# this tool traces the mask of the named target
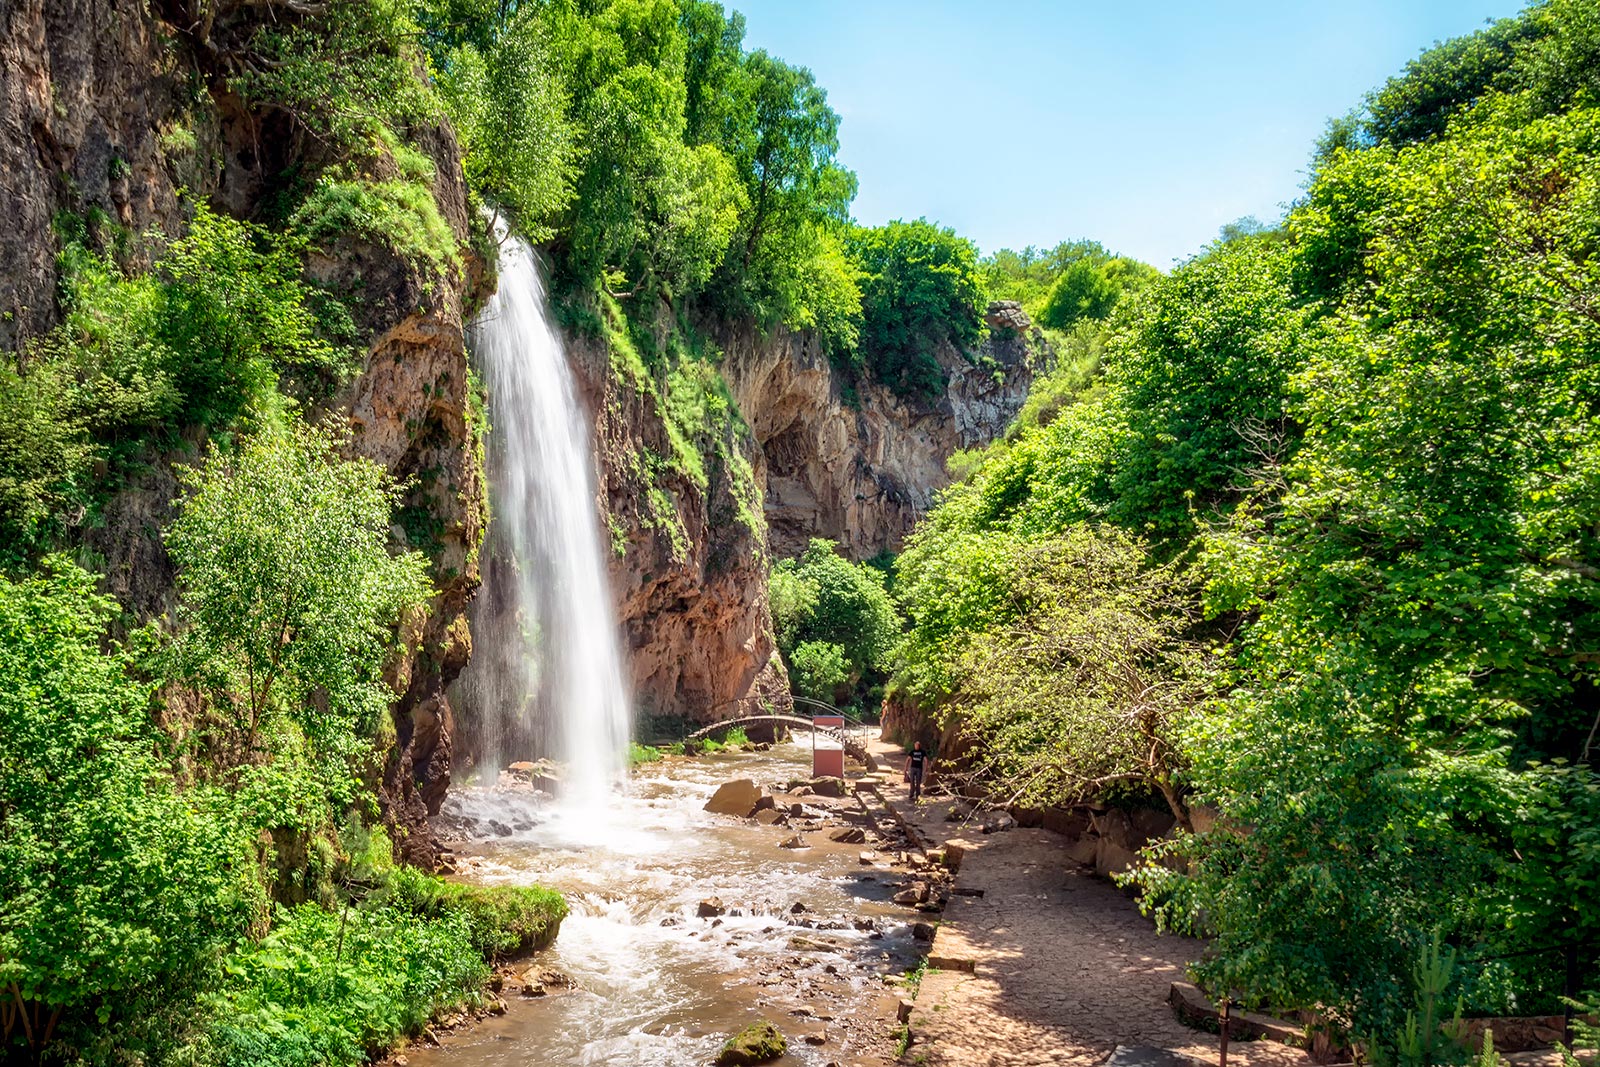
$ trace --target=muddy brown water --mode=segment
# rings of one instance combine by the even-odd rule
[[[650,765],[635,775],[628,793],[599,810],[569,812],[527,793],[468,789],[452,794],[439,825],[465,862],[462,878],[485,883],[543,884],[562,890],[571,908],[555,946],[528,964],[560,970],[576,979],[576,991],[535,999],[519,997],[516,983],[508,984],[507,1012],[444,1036],[442,1046],[405,1049],[410,1067],[482,1067],[597,1064],[671,1067],[708,1064],[726,1037],[761,1017],[774,1021],[790,1040],[786,1064],[876,1063],[891,1046],[896,986],[884,979],[912,967],[920,954],[909,925],[922,916],[888,902],[902,876],[858,863],[859,845],[834,844],[822,833],[809,834],[810,849],[790,850],[778,847],[794,830],[703,812],[703,804],[721,782],[746,776],[766,786],[810,774],[809,745],[778,745],[769,752],[731,754]],[[715,895],[730,911],[718,922],[696,916],[700,900]]]

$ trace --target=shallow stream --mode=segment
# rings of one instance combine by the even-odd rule
[[[808,849],[779,848],[795,831],[702,811],[718,784],[742,776],[767,785],[810,776],[810,746],[805,742],[751,752],[649,764],[634,776],[629,794],[597,810],[567,811],[542,802],[537,794],[467,789],[454,791],[440,820],[444,839],[473,827],[477,840],[454,842],[466,879],[488,883],[540,883],[563,890],[571,908],[555,946],[534,961],[575,978],[576,991],[534,999],[519,996],[520,981],[507,983],[508,1012],[445,1036],[442,1048],[412,1048],[405,1053],[411,1067],[487,1067],[491,1065],[706,1065],[727,1036],[762,1016],[776,1022],[791,1044],[783,1064],[873,1063],[891,1043],[896,988],[883,980],[914,965],[917,954],[909,923],[922,916],[888,901],[901,879],[885,867],[860,864],[861,845],[834,844],[823,832],[807,834]],[[719,921],[697,916],[699,902],[715,895],[729,910]]]

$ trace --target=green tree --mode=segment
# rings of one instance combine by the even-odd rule
[[[386,547],[396,491],[381,468],[366,460],[341,460],[334,451],[338,442],[325,431],[302,427],[286,435],[261,434],[244,442],[235,453],[214,452],[204,466],[185,476],[190,492],[166,542],[179,571],[182,665],[214,696],[213,708],[227,723],[234,762],[258,761],[261,733],[280,713],[305,733],[326,757],[346,758],[359,736],[371,736],[392,695],[380,675],[400,615],[429,596],[425,557],[413,551],[394,557]]]
[[[571,200],[573,179],[581,152],[568,111],[567,91],[545,37],[545,28],[531,10],[520,13],[496,32],[479,33],[480,43],[460,43],[434,61],[440,69],[437,84],[461,143],[464,173],[472,189],[511,215],[519,232],[537,242],[553,236],[553,225]]]
[[[1591,159],[1600,114],[1589,107],[1533,121],[1509,98],[1423,143],[1335,154],[1292,219],[1294,269],[1328,309],[1302,341],[1309,360],[1293,379],[1294,418],[1306,428],[1300,449],[1259,473],[1255,498],[1205,539],[1209,610],[1251,617],[1238,647],[1238,688],[1197,720],[1185,746],[1199,794],[1222,811],[1227,827],[1180,846],[1197,864],[1178,898],[1216,932],[1207,978],[1281,1005],[1333,1007],[1378,1041],[1400,1030],[1400,979],[1433,929],[1488,956],[1572,944],[1584,969],[1595,961],[1585,921],[1550,903],[1566,892],[1593,893],[1594,839],[1579,826],[1600,783],[1588,765],[1600,559],[1593,531],[1599,402],[1591,371],[1600,336],[1585,295],[1597,282],[1589,235],[1597,229]],[[1520,1003],[1555,1003],[1548,964],[1523,969]],[[1577,821],[1552,809],[1554,796],[1569,796]],[[1551,774],[1554,759],[1585,764]]]
[[[827,702],[839,700],[843,691],[849,686],[852,673],[843,647],[835,643],[819,641],[807,641],[798,645],[791,655],[791,681],[796,692],[800,695]]]
[[[865,564],[855,564],[838,554],[835,542],[813,538],[802,557],[781,561],[772,571],[770,594],[779,647],[798,683],[812,687],[800,691],[805,695],[816,695],[826,688],[830,695],[817,698],[833,700],[849,689],[857,695],[867,681],[886,672],[899,634],[899,618],[877,570]],[[801,668],[800,649],[811,645]]]
[[[1066,329],[1083,319],[1105,320],[1121,300],[1143,289],[1159,275],[1155,269],[1137,261],[1121,257],[1085,255],[1063,268],[1049,291],[1039,315],[1041,324],[1057,329]]]
[[[975,246],[952,231],[920,219],[912,222],[896,221],[874,228],[853,229],[846,247],[861,271],[863,317],[860,338],[866,366],[872,375],[902,395],[930,398],[941,393],[947,380],[937,354],[944,347],[963,353],[980,338],[979,306],[982,293]]]
[[[960,729],[975,742],[971,776],[1013,802],[1043,806],[1091,800],[1112,785],[1133,783],[1161,794],[1182,826],[1190,822],[1179,788],[1178,727],[1206,691],[1198,646],[1186,637],[1199,609],[1191,584],[1173,565],[1149,566],[1142,544],[1113,527],[1074,526],[1060,536],[1039,540],[1001,539],[999,567],[1005,572],[987,626],[968,637],[959,658],[958,683],[945,706],[959,715]]]
[[[216,798],[199,789],[180,795],[157,755],[158,738],[150,721],[150,685],[135,680],[132,657],[123,645],[107,639],[106,627],[120,613],[114,601],[94,593],[94,577],[59,556],[46,558],[35,575],[15,581],[0,577],[0,982],[14,999],[0,1043],[9,1055],[59,1041],[97,1058],[138,1052],[158,1058],[173,1051],[193,1011],[193,997],[215,977],[222,950],[258,918],[262,901],[249,868],[236,862],[252,841]]]

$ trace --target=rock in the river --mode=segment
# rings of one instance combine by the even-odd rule
[[[763,1021],[751,1025],[729,1039],[724,1045],[713,1062],[718,1067],[749,1067],[770,1062],[782,1056],[787,1051],[787,1041],[772,1022]]]
[[[758,822],[764,825],[771,825],[780,823],[787,820],[787,815],[780,812],[772,808],[765,808],[755,812],[755,817]]]
[[[535,998],[576,989],[576,983],[570,976],[556,970],[548,968],[536,967],[522,974],[523,986],[521,993],[522,997]]]
[[[799,849],[809,847],[801,834],[797,833],[786,839],[780,843],[779,847],[787,849]]]
[[[841,843],[858,844],[865,842],[866,838],[865,830],[857,826],[846,826],[831,831],[828,836],[830,840]]]
[[[822,776],[811,780],[809,786],[816,795],[833,798],[842,798],[846,792],[846,787],[843,779],[831,776]]]
[[[928,902],[930,896],[931,888],[927,882],[917,881],[906,889],[896,893],[892,898],[894,903],[911,905]]]
[[[697,913],[699,917],[707,918],[716,917],[724,914],[726,909],[720,899],[714,896],[702,900],[698,906]]]
[[[754,812],[764,793],[752,779],[739,779],[722,784],[704,806],[704,810],[714,813],[748,817]]]
[[[871,865],[875,863],[878,857],[876,852],[872,850],[866,850],[858,853],[858,862],[863,865]]]
[[[929,923],[919,922],[912,925],[912,933],[915,940],[926,942],[931,942],[935,935],[935,927]]]

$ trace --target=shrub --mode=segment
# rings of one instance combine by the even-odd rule
[[[419,268],[444,271],[459,264],[459,246],[454,233],[440,213],[432,191],[424,182],[402,180],[382,181],[323,179],[291,217],[291,223],[309,240],[327,245],[348,234],[385,246]]]
[[[482,954],[474,947],[470,916],[463,910],[449,910],[437,916],[424,916],[404,907],[380,904],[331,911],[315,903],[278,912],[274,927],[265,938],[238,951],[228,961],[226,986],[207,1000],[214,1016],[210,1039],[217,1058],[230,1067],[315,1067],[363,1063],[403,1034],[419,1032],[436,1010],[469,1003],[489,975]]]
[[[851,235],[846,248],[859,269],[863,314],[860,336],[865,363],[875,377],[901,395],[928,398],[942,393],[946,379],[935,352],[946,345],[963,352],[980,338],[981,323],[978,305],[983,296],[975,246],[950,230],[920,219],[913,222],[893,221],[881,227],[857,229]]]
[[[177,1040],[195,992],[213,978],[223,946],[242,934],[258,913],[260,895],[250,868],[236,863],[251,843],[208,792],[181,794],[156,758],[155,736],[148,719],[149,687],[131,679],[129,653],[113,641],[102,651],[105,625],[118,613],[113,601],[93,594],[94,577],[60,557],[50,557],[36,575],[14,582],[0,577],[0,829],[0,980],[31,1018],[83,1053],[109,1049],[158,1055]],[[13,1051],[24,1030],[13,1018],[0,1046]]]
[[[849,684],[850,673],[843,646],[835,643],[813,641],[800,644],[791,655],[790,673],[793,687],[800,695],[827,702],[837,699],[840,691]]]

